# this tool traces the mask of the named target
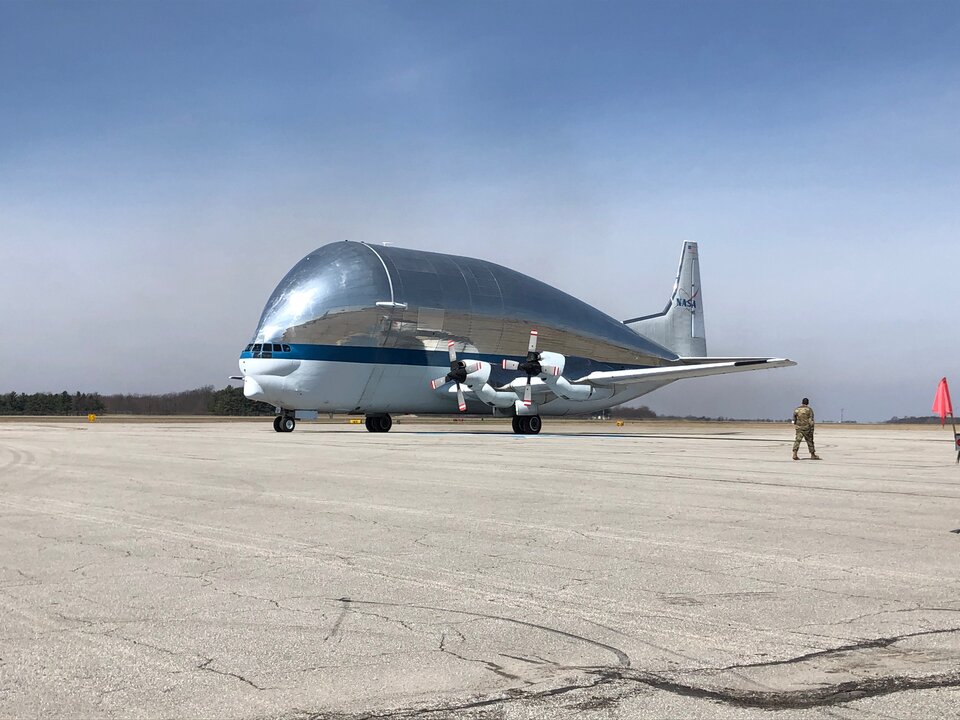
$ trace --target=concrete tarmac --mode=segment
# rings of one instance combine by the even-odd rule
[[[570,423],[547,419],[540,436],[515,436],[506,421],[421,423],[401,419],[389,434],[370,434],[357,425],[301,423],[293,434],[274,433],[269,421],[208,423],[0,422],[0,716],[76,718],[187,717],[220,718],[847,718],[960,717],[960,509],[960,477],[949,428],[818,426],[819,461],[791,461],[792,427],[781,424]]]

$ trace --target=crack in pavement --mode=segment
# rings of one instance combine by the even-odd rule
[[[652,673],[635,672],[630,676],[622,672],[600,671],[605,675],[617,679],[630,680],[679,695],[713,700],[740,707],[771,710],[806,709],[817,707],[829,707],[860,699],[910,690],[956,687],[960,687],[960,672],[946,673],[924,677],[896,676],[855,680],[803,690],[781,691],[759,691],[728,689],[710,689],[689,684],[672,681]]]
[[[386,718],[412,718],[444,713],[448,713],[485,707],[511,702],[544,699],[580,690],[585,690],[608,684],[614,680],[602,676],[588,683],[566,685],[541,691],[531,692],[520,689],[508,689],[502,695],[459,704],[449,704],[435,707],[414,709],[403,709],[378,713],[365,713],[358,715],[333,715],[325,713],[308,714],[308,720],[329,720],[333,718],[341,718],[345,720],[378,720]]]
[[[592,645],[612,653],[617,658],[619,667],[629,668],[632,664],[628,655],[620,649],[595,640],[554,628],[509,617],[477,612],[451,609],[413,604],[358,600],[347,597],[340,598],[327,598],[331,601],[342,603],[344,611],[338,619],[337,627],[343,616],[349,609],[351,604],[416,609],[433,611],[501,621],[540,630]]]
[[[332,638],[336,637],[339,632],[342,623],[349,609],[348,605],[344,605],[336,619],[329,633],[323,638],[323,642],[326,643]]]
[[[601,701],[608,705],[638,692],[641,687],[664,691],[676,695],[707,700],[736,707],[770,710],[804,709],[832,707],[860,699],[913,690],[960,687],[960,671],[950,671],[918,677],[901,673],[878,677],[858,678],[800,689],[782,690],[759,690],[729,687],[712,687],[707,684],[681,680],[661,673],[631,668],[629,657],[621,651],[603,643],[552,628],[511,618],[482,613],[410,604],[356,600],[344,597],[334,600],[343,604],[344,614],[352,604],[421,609],[505,621],[576,639],[610,651],[620,660],[619,666],[561,667],[551,663],[556,669],[595,676],[590,682],[569,682],[558,687],[534,691],[529,688],[511,687],[495,695],[465,702],[399,709],[354,715],[321,713],[307,716],[314,719],[337,717],[347,719],[414,718],[488,707],[501,704],[542,700],[568,693],[615,685],[622,688],[618,698],[606,698]],[[891,646],[908,639],[960,632],[960,628],[944,628],[871,639],[784,659],[714,668],[702,668],[686,671],[682,674],[734,672],[746,669],[777,668]],[[502,666],[488,661],[463,656],[447,648],[447,634],[441,634],[439,650],[460,660],[484,665],[493,672],[508,679],[523,679],[504,672]],[[528,658],[499,654],[536,665]]]
[[[925,636],[954,633],[959,632],[960,628],[947,628],[937,630],[921,631],[894,636],[872,639],[834,648],[813,652],[787,659],[735,665],[717,668],[702,668],[692,672],[700,672],[713,671],[718,672],[795,664],[801,663],[812,659],[861,650],[877,648],[884,648],[906,639]]]
[[[199,670],[210,672],[215,674],[234,678],[243,682],[259,691],[267,690],[267,688],[259,686],[248,679],[238,674],[226,671],[217,670],[216,668],[209,667],[214,659],[208,657],[205,661],[196,667]]]
[[[130,643],[136,647],[141,648],[146,648],[164,654],[175,657],[180,657],[186,655],[187,653],[172,650],[127,636],[119,633],[119,628],[115,628],[102,634],[108,636]]]
[[[960,687],[960,671],[925,677],[895,676],[852,681],[803,690],[781,691],[759,691],[724,689],[711,689],[674,681],[653,673],[621,668],[592,668],[584,670],[597,677],[591,682],[567,684],[559,687],[533,692],[525,691],[521,688],[511,688],[496,696],[458,704],[447,704],[431,707],[401,709],[379,713],[347,714],[316,713],[307,715],[310,720],[326,720],[339,717],[345,720],[377,720],[389,718],[415,718],[493,706],[500,704],[541,700],[573,692],[626,683],[648,687],[682,696],[703,699],[743,708],[770,710],[806,709],[836,706],[856,700],[904,691],[954,687]]]
[[[503,666],[493,662],[485,660],[466,657],[455,652],[446,647],[446,634],[442,634],[439,645],[439,651],[452,656],[464,662],[476,663],[485,666],[486,669],[499,676],[511,680],[524,680],[520,676],[509,673],[504,670]],[[524,681],[527,685],[532,684],[528,681]]]

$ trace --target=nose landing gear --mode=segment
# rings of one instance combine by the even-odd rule
[[[292,432],[296,426],[295,416],[292,414],[284,413],[284,414],[276,416],[273,423],[274,430],[277,432]]]

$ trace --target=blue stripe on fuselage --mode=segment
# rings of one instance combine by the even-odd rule
[[[418,349],[304,344],[289,344],[290,352],[274,352],[268,357],[275,359],[315,360],[354,363],[441,367],[449,367],[449,356],[447,351],[431,351]],[[619,370],[645,368],[651,366],[600,362],[586,358],[567,356],[567,367],[569,371],[576,367],[578,372],[582,370]],[[488,363],[495,368],[499,368],[502,359],[523,361],[526,356],[512,356],[468,353],[457,350],[457,359],[481,360]],[[258,359],[254,352],[245,351],[240,354],[240,359]]]

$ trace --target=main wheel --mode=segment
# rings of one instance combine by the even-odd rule
[[[282,419],[279,415],[274,418],[273,425],[275,432],[281,432],[283,431],[280,424]]]
[[[282,432],[291,432],[295,429],[296,423],[294,416],[285,416],[281,419],[280,426]]]
[[[539,415],[536,415],[527,417],[526,428],[526,432],[530,434],[539,434],[542,427],[542,421]]]
[[[382,415],[373,415],[365,417],[365,426],[369,432],[389,432],[392,427],[392,417],[388,414],[384,414]]]
[[[519,416],[512,416],[512,429],[515,434],[521,434],[523,433],[520,422],[522,418]]]

